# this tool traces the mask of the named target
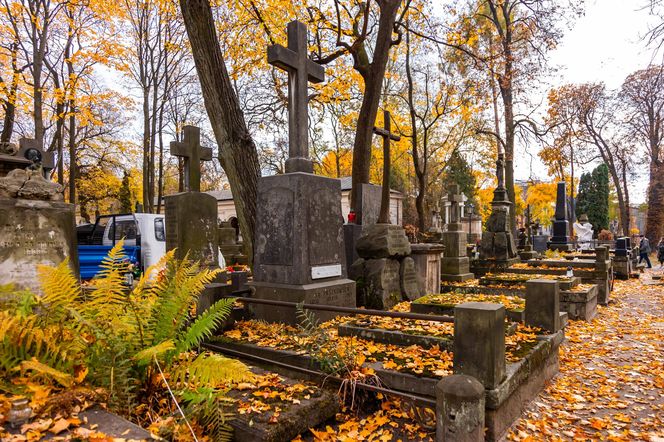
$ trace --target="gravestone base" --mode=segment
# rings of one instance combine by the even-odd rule
[[[632,272],[631,259],[627,256],[613,256],[613,264],[614,274],[617,279],[627,280]]]
[[[267,283],[254,281],[248,284],[256,289],[252,297],[258,299],[265,299],[300,303],[347,307],[356,307],[355,292],[355,282],[348,279],[337,279],[337,280],[300,285]],[[299,322],[295,308],[268,305],[250,304],[256,319],[293,325],[297,325]],[[318,320],[323,322],[344,314],[340,313],[314,310],[313,312]]]
[[[440,290],[441,270],[441,255],[445,249],[443,245],[432,243],[425,244],[411,244],[412,254],[411,256],[414,260],[417,271],[424,283],[424,294],[436,293]]]
[[[549,242],[547,245],[548,249],[555,251],[573,251],[574,249],[573,244],[569,243],[562,243]]]
[[[349,223],[343,224],[344,242],[345,248],[346,268],[350,268],[350,267],[359,257],[359,256],[356,250],[356,244],[358,240],[362,233],[363,226],[359,224]]]
[[[474,274],[470,272],[470,261],[468,257],[443,257],[441,260],[441,273],[440,277],[441,281],[463,282],[474,278]]]
[[[176,249],[175,257],[181,260],[186,256],[191,260],[200,262],[202,266],[217,268],[219,264],[218,259],[218,237],[217,216],[218,208],[216,198],[208,194],[194,191],[174,194],[164,197],[165,205],[166,250]]]
[[[70,267],[78,275],[78,260],[75,225],[75,210],[74,205],[56,201],[47,201],[10,198],[0,198],[0,285],[15,283],[17,288],[30,290],[39,294],[39,282],[37,274],[37,266],[41,264],[45,265],[56,266],[68,258]]]

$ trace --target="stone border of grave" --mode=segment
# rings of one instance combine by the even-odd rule
[[[475,377],[484,387],[484,395],[486,402],[486,412],[487,440],[499,440],[523,410],[528,402],[536,397],[546,381],[552,378],[558,371],[558,348],[564,337],[562,328],[565,316],[559,312],[559,286],[557,281],[543,280],[533,280],[528,283],[526,297],[526,325],[542,328],[547,333],[538,337],[538,343],[518,362],[508,363],[506,359],[505,334],[505,309],[503,305],[484,303],[468,303],[455,306],[453,354],[454,373]],[[315,362],[308,356],[299,352],[262,347],[251,344],[220,341],[214,344],[204,345],[210,350],[223,352],[225,348],[309,369],[316,366]],[[411,374],[382,369],[382,364],[375,364],[376,373],[386,387],[403,392],[420,394],[425,397],[435,397],[437,393],[436,386],[440,379],[418,377]],[[273,366],[271,370],[279,372],[281,367]]]

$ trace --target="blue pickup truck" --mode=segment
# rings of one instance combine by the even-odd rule
[[[85,224],[77,227],[79,265],[81,280],[91,280],[100,270],[101,263],[113,246],[119,241],[124,239],[124,249],[128,260],[138,269],[138,273],[142,273],[150,266],[157,263],[166,252],[164,215],[156,214],[137,213],[133,214],[120,214],[100,216],[94,224]]]

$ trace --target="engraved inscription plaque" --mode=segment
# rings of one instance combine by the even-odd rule
[[[331,277],[342,276],[342,268],[340,263],[335,265],[322,266],[312,267],[311,270],[311,278],[315,280],[315,279],[319,279]]]

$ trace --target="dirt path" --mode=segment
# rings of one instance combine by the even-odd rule
[[[561,346],[560,373],[530,406],[528,411],[514,425],[508,440],[591,440],[630,441],[637,440],[664,441],[664,285],[650,285],[652,272],[642,274],[642,280],[617,281],[610,306],[599,308],[597,317],[591,322],[571,321],[566,330],[566,342]]]

